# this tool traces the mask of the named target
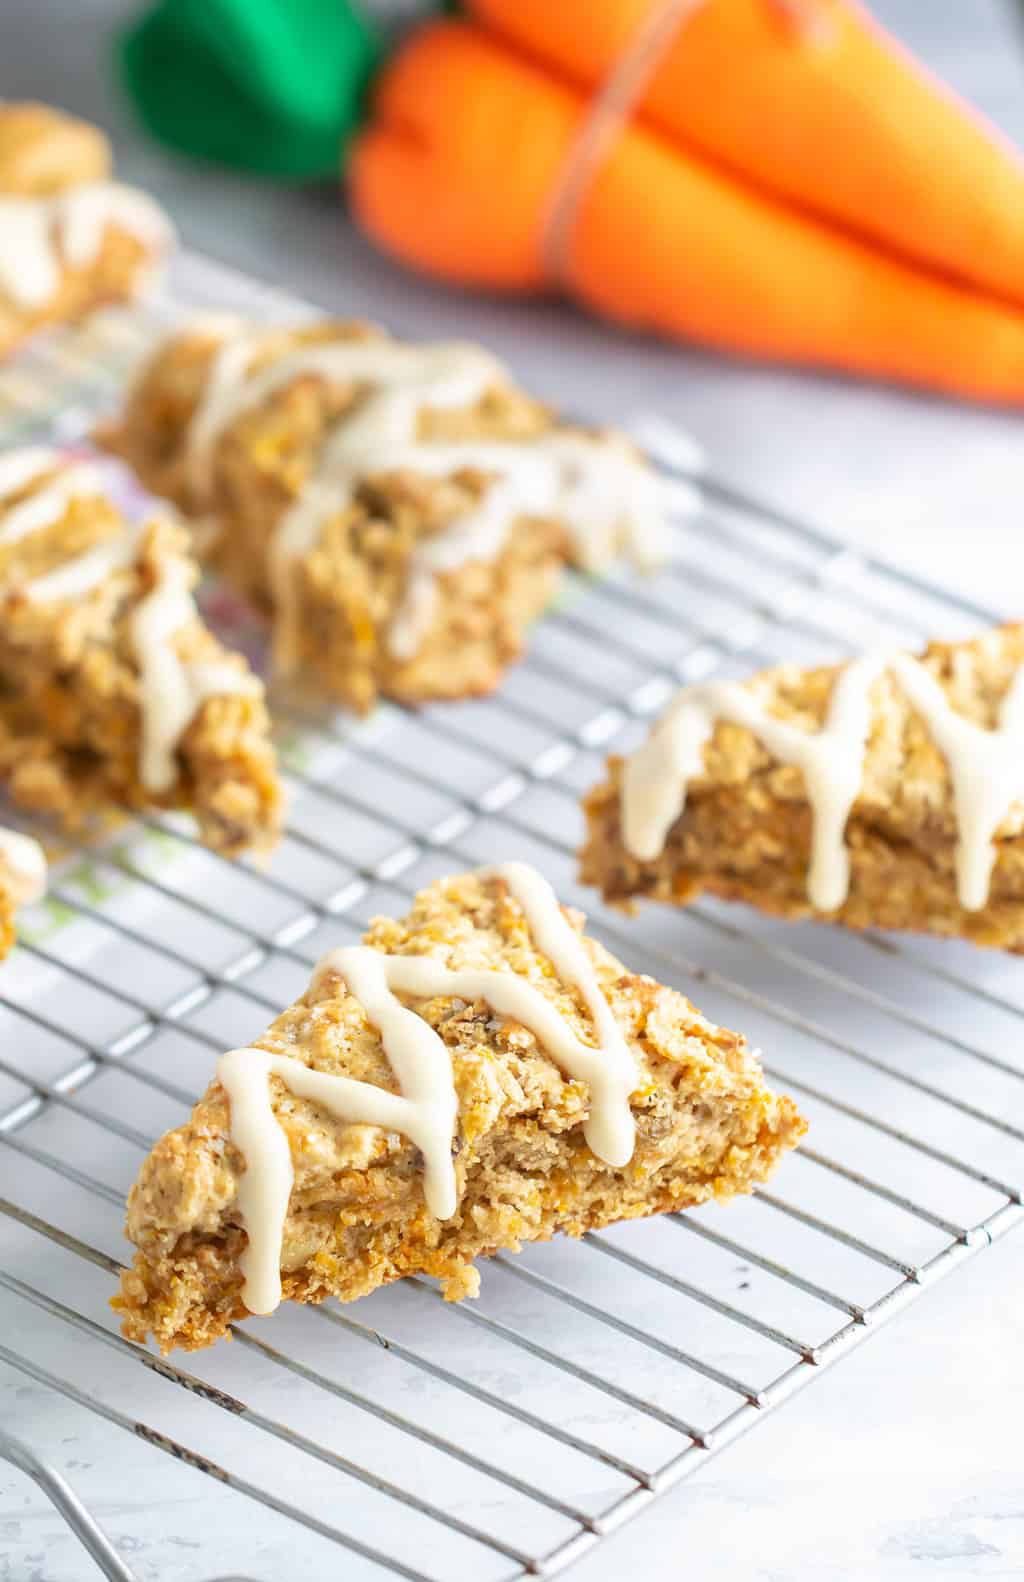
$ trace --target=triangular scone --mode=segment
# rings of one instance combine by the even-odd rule
[[[42,899],[46,889],[47,863],[42,847],[31,837],[21,832],[0,827],[0,960],[9,953],[15,939],[15,914],[20,907]]]
[[[475,1259],[519,1244],[750,1191],[805,1130],[792,1102],[767,1090],[757,1058],[740,1036],[706,1021],[680,993],[630,972],[582,932],[582,916],[562,912],[541,875],[518,863],[440,881],[419,895],[405,921],[376,920],[362,946],[324,958],[309,989],[252,1048],[228,1054],[188,1123],[163,1137],[148,1157],[129,1198],[127,1229],[138,1250],[115,1303],[133,1340],[153,1336],[162,1349],[204,1347],[250,1310],[271,1311],[281,1294],[295,1301],[350,1300],[412,1272],[437,1276],[450,1300],[476,1293]]]
[[[704,890],[789,918],[820,917],[852,927],[918,930],[1024,951],[1024,626],[1015,623],[960,643],[932,643],[918,659],[894,652],[870,655],[840,667],[766,670],[745,683],[712,683],[684,689],[643,746],[629,759],[611,758],[608,777],[584,801],[589,834],[582,855],[582,876],[613,903],[644,897],[685,904]]]
[[[186,808],[195,814],[204,841],[227,854],[270,844],[277,834],[280,793],[261,684],[242,657],[225,649],[202,622],[191,595],[198,574],[183,529],[163,512],[140,524],[128,522],[109,498],[98,466],[43,446],[0,454],[0,778],[16,802],[74,825],[110,806]]]
[[[287,330],[207,320],[183,330],[160,349],[135,386],[120,420],[101,435],[155,491],[218,528],[217,559],[230,582],[273,614],[274,654],[280,674],[303,670],[346,704],[365,712],[381,694],[411,703],[489,692],[522,648],[527,626],[549,601],[567,559],[597,571],[624,545],[644,564],[659,559],[664,539],[658,480],[623,437],[568,427],[516,387],[500,363],[480,348],[460,344],[414,345],[393,340],[364,325],[320,324]]]
[[[146,194],[110,181],[111,154],[107,139],[97,128],[39,104],[0,103],[0,357],[42,326],[75,318],[99,305],[133,296],[173,243],[170,221]]]

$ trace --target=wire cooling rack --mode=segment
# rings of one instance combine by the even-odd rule
[[[1020,1221],[1024,1160],[1020,973],[1012,959],[957,946],[783,924],[709,902],[622,919],[575,884],[579,794],[599,777],[606,750],[631,746],[680,681],[742,672],[784,657],[803,662],[977,627],[987,613],[877,564],[695,472],[693,446],[665,422],[646,420],[636,430],[662,468],[675,514],[675,561],[653,582],[620,569],[601,583],[579,578],[533,633],[528,655],[492,699],[409,712],[386,706],[362,724],[279,699],[276,710],[291,799],[290,829],[268,868],[228,863],[202,850],[181,818],[142,820],[58,861],[48,902],[26,917],[25,940],[0,971],[0,1417],[0,1453],[41,1485],[71,1524],[47,1543],[47,1578],[82,1577],[81,1538],[106,1576],[189,1582],[228,1572],[269,1578],[367,1578],[487,1582],[558,1573],[798,1390],[935,1281]],[[405,911],[412,891],[438,874],[499,857],[533,860],[629,964],[684,988],[711,1017],[743,1029],[761,1047],[772,1082],[794,1094],[813,1123],[807,1145],[753,1198],[498,1256],[484,1269],[481,1301],[447,1307],[427,1280],[411,1279],[347,1308],[293,1309],[236,1327],[236,1344],[166,1362],[122,1340],[107,1304],[122,1257],[123,1198],[153,1137],[183,1119],[221,1049],[245,1043],[300,991],[322,950],[354,940],[372,914]],[[285,318],[300,306],[216,265],[183,259],[161,306],[113,313],[39,343],[0,377],[2,443],[46,433],[75,442],[115,400],[127,370],[168,315],[209,307]],[[260,641],[216,588],[207,605],[258,658]],[[0,1476],[0,1513],[23,1510],[20,1473]],[[95,1519],[117,1526],[116,1548]]]

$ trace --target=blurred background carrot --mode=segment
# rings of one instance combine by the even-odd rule
[[[648,0],[470,0],[466,22],[437,21],[415,33],[377,79],[371,124],[354,145],[349,177],[356,214],[377,241],[411,263],[459,281],[520,290],[559,285],[616,319],[734,351],[834,366],[1013,404],[1024,400],[1024,169],[1016,152],[924,73],[851,0],[805,0],[794,11],[774,0],[720,0],[651,6]],[[601,125],[602,95],[644,47],[644,28],[662,13],[668,32],[649,47],[640,88]],[[588,161],[587,138],[600,141],[597,157]],[[586,167],[583,182],[573,182],[574,164]]]
[[[412,28],[393,54],[367,9],[339,0],[161,0],[124,36],[122,74],[148,128],[176,147],[279,177],[316,179],[344,164],[355,215],[375,242],[414,267],[460,284],[516,292],[566,292],[621,323],[747,356],[829,367],[1014,406],[1024,401],[1024,169],[1019,152],[910,57],[856,0],[466,0],[460,18],[430,18]]]

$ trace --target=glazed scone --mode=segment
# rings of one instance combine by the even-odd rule
[[[918,660],[899,653],[869,655],[848,665],[807,669],[785,666],[760,673],[745,683],[716,683],[684,689],[642,748],[630,760],[609,759],[608,778],[584,800],[588,831],[581,876],[614,903],[645,897],[684,905],[704,890],[791,919],[816,917],[853,927],[916,930],[1016,951],[1024,950],[1024,626],[1015,623],[960,643],[932,642]]]
[[[130,394],[123,414],[100,435],[152,489],[216,530],[218,564],[235,587],[272,613],[275,666],[279,673],[306,672],[336,698],[365,713],[381,695],[412,703],[488,692],[522,648],[526,628],[548,603],[567,560],[596,571],[623,547],[644,564],[656,563],[665,545],[657,478],[622,436],[570,428],[515,386],[501,364],[476,346],[402,344],[365,325],[330,323],[271,331],[218,320],[197,321],[161,346]]]
[[[191,810],[205,842],[226,853],[268,846],[277,834],[281,797],[261,684],[241,656],[225,650],[201,620],[190,592],[199,574],[187,551],[187,534],[166,512],[141,523],[129,523],[109,498],[98,466],[42,446],[0,454],[0,779],[15,802],[77,827],[99,811],[116,808],[171,807]]]
[[[9,953],[15,938],[15,915],[20,907],[40,900],[45,893],[47,878],[47,862],[42,847],[30,836],[16,830],[0,827],[0,960]]]
[[[110,180],[111,152],[105,136],[96,128],[39,104],[0,103],[0,358],[30,334],[48,324],[74,319],[102,304],[133,297],[173,244],[173,231],[165,215],[147,195]]]
[[[758,1060],[741,1036],[709,1023],[680,993],[629,971],[582,932],[583,917],[560,909],[546,881],[524,865],[512,863],[438,882],[417,896],[407,919],[376,919],[360,947],[334,952],[320,963],[309,989],[251,1048],[229,1052],[187,1124],[161,1138],[147,1159],[129,1198],[127,1230],[138,1251],[114,1301],[128,1338],[153,1338],[163,1350],[208,1346],[249,1311],[270,1312],[282,1297],[296,1301],[351,1300],[413,1272],[437,1277],[450,1300],[477,1293],[475,1259],[537,1240],[747,1192],[764,1179],[806,1128],[790,1100],[767,1091]]]

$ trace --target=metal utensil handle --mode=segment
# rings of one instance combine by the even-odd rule
[[[26,1444],[0,1428],[0,1457],[26,1474],[45,1492],[110,1582],[139,1582],[138,1576],[122,1560],[101,1526],[62,1476]],[[251,1578],[234,1575],[211,1579],[211,1582],[252,1582]]]
[[[46,1494],[110,1582],[138,1582],[137,1574],[125,1564],[102,1528],[63,1477],[24,1442],[10,1435],[0,1428],[0,1457],[28,1475]]]

